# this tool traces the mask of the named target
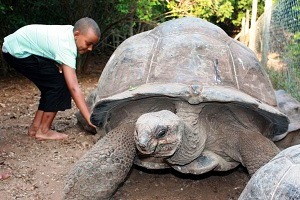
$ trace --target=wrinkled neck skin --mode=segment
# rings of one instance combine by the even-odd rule
[[[171,164],[176,165],[185,165],[191,162],[197,158],[202,152],[204,148],[207,137],[205,130],[199,126],[199,115],[203,107],[199,105],[192,105],[185,102],[177,102],[176,105],[176,115],[180,117],[184,124],[184,129],[182,135],[182,140],[177,151],[171,157],[166,160]]]

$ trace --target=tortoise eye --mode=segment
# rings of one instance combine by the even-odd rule
[[[162,129],[157,133],[156,138],[161,138],[165,136],[167,132],[167,130],[166,129]]]

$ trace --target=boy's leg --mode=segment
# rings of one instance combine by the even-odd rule
[[[28,135],[34,137],[35,137],[36,133],[38,130],[41,124],[42,119],[44,112],[45,111],[39,110],[38,109],[35,115],[34,119],[30,127],[29,126]]]
[[[39,107],[32,124],[29,129],[28,133],[30,136],[34,136],[38,139],[65,139],[67,135],[59,133],[50,129],[52,123],[57,111],[62,111],[71,108],[71,96],[66,84],[62,73],[60,73],[55,61],[50,60],[42,57],[33,55],[22,59],[18,59],[14,57],[7,53],[3,53],[3,57],[8,63],[10,65],[34,83],[38,87],[41,92],[41,97]],[[39,128],[36,130],[37,126]]]
[[[57,132],[53,130],[51,130],[51,125],[55,117],[57,112],[43,112],[40,125],[34,137],[40,140],[53,139],[53,140],[66,139],[68,136],[65,134]]]
[[[29,135],[36,138],[40,140],[49,139],[63,139],[67,138],[67,135],[65,134],[59,133],[55,131],[51,130],[51,125],[53,121],[56,114],[56,112],[45,112],[41,110],[38,110],[35,115],[34,119],[30,127],[29,126],[28,135]]]

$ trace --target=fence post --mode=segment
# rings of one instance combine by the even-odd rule
[[[265,6],[264,10],[265,14],[262,38],[262,58],[261,62],[264,67],[267,67],[268,57],[269,48],[270,34],[270,24],[272,12],[272,0],[265,0]]]
[[[251,23],[251,26],[249,36],[249,48],[255,52],[255,48],[256,32],[256,24],[257,10],[258,0],[253,0],[252,5]]]

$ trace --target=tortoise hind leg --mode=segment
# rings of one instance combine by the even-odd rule
[[[136,153],[133,135],[134,128],[133,124],[123,124],[114,129],[98,141],[73,167],[69,172],[64,190],[64,199],[68,199],[77,200],[82,199],[86,200],[91,199],[108,199],[113,195],[119,184],[124,181],[132,165]]]

